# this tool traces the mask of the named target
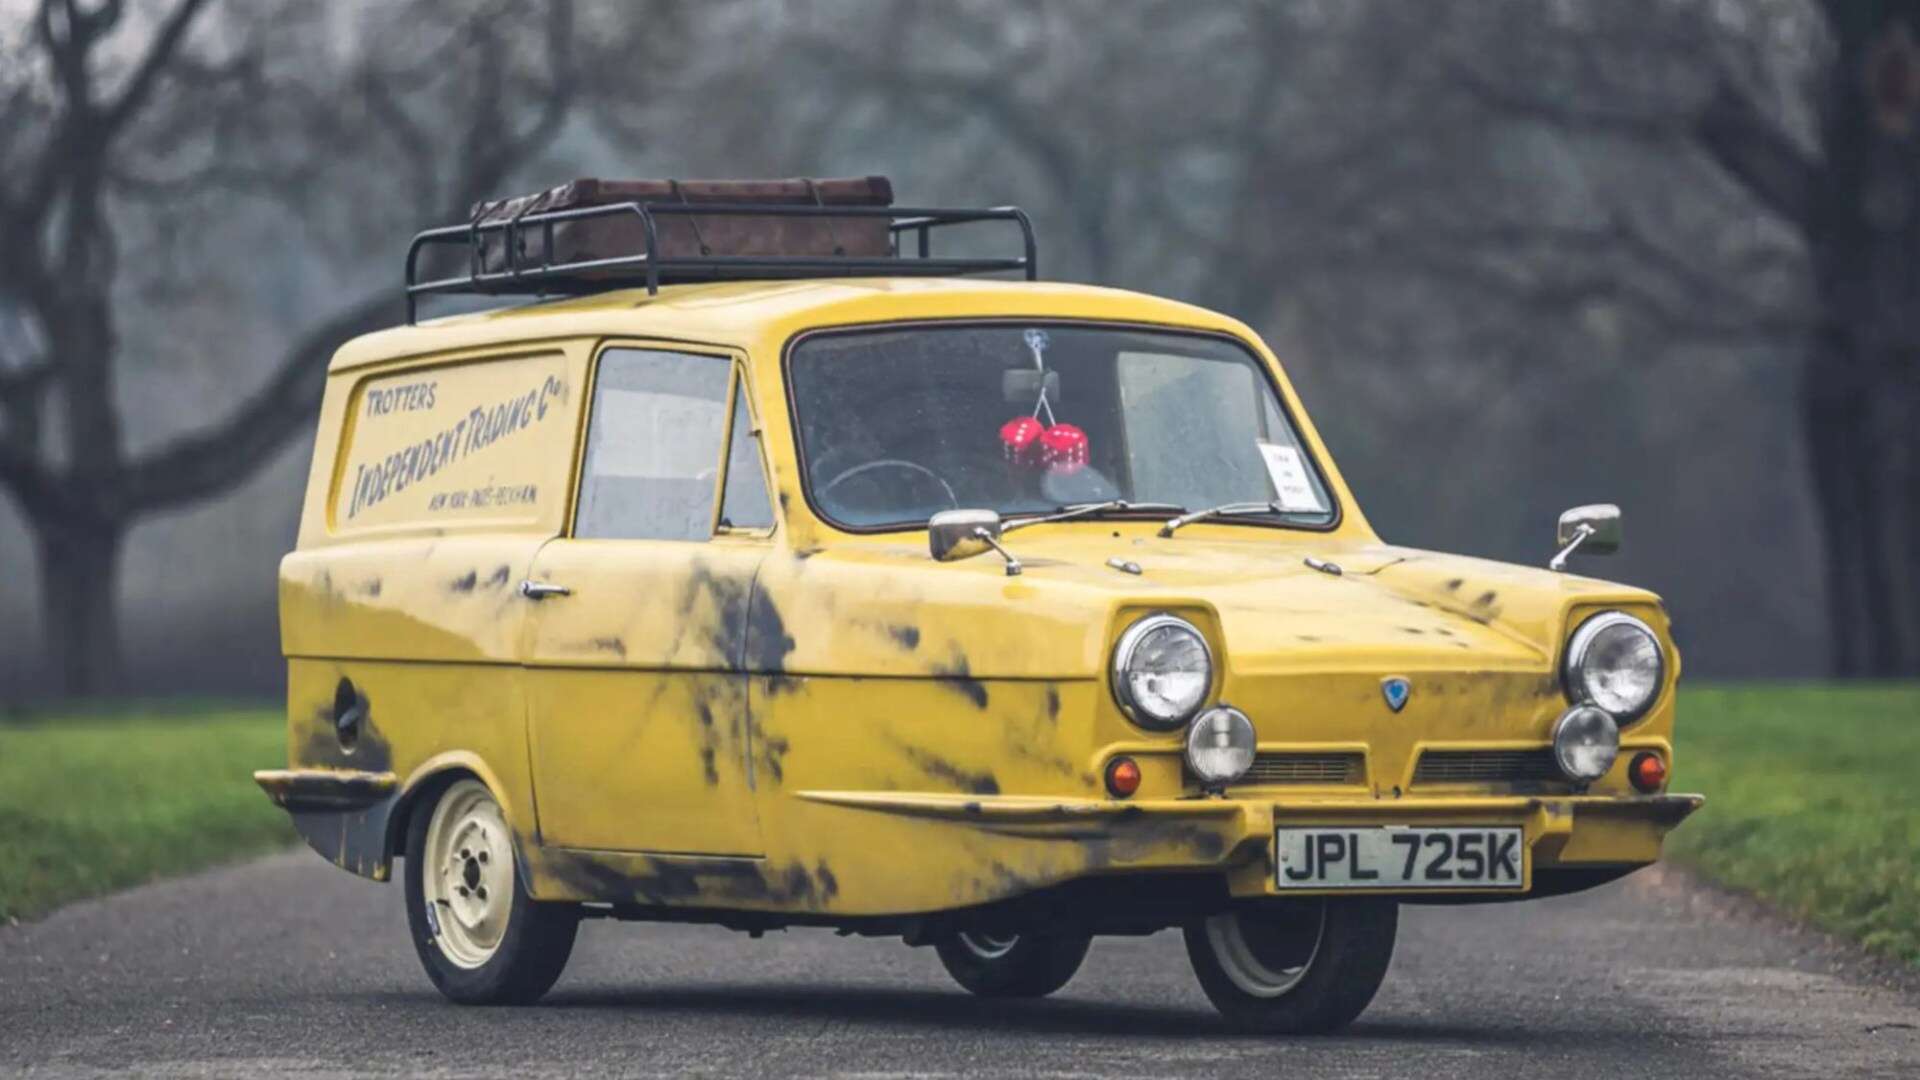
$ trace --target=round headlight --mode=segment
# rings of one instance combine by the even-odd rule
[[[1563,676],[1567,693],[1572,703],[1592,703],[1612,714],[1618,721],[1629,722],[1646,713],[1658,695],[1664,676],[1664,656],[1656,635],[1643,621],[1615,610],[1596,615],[1583,622],[1569,639]]]
[[[1619,751],[1619,728],[1612,715],[1595,705],[1575,705],[1560,716],[1553,727],[1553,750],[1557,766],[1568,779],[1581,783],[1591,783],[1603,777],[1611,768]]]
[[[1186,757],[1189,768],[1205,787],[1218,787],[1239,780],[1253,764],[1256,751],[1256,738],[1253,726],[1245,714],[1230,706],[1220,705],[1203,711],[1191,724],[1186,738]]]
[[[1121,635],[1113,656],[1114,694],[1123,711],[1139,725],[1170,730],[1184,721],[1204,702],[1212,681],[1211,655],[1203,636],[1189,622],[1171,615],[1157,614],[1138,620]]]

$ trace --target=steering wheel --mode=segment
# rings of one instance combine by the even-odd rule
[[[823,497],[841,483],[870,470],[889,468],[900,469],[922,474],[941,486],[952,507],[958,509],[960,504],[954,491],[946,481],[930,469],[917,463],[901,459],[879,459],[848,468],[835,476],[820,488],[818,494]]]

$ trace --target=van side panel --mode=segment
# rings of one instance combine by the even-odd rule
[[[449,768],[473,772],[495,791],[523,849],[539,841],[528,758],[520,640],[528,602],[518,592],[541,546],[560,532],[569,513],[589,342],[442,357],[337,373],[329,382],[297,549],[282,560],[279,581],[282,646],[288,661],[288,765],[299,777],[346,778],[382,795],[357,806],[288,805],[297,826],[315,848],[346,869],[382,880],[389,875],[389,852],[405,839],[394,812],[431,777]]]

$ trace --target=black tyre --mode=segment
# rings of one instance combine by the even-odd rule
[[[408,829],[404,873],[408,918],[416,950],[431,981],[449,999],[464,1004],[527,1004],[539,999],[559,978],[571,953],[579,925],[576,905],[536,902],[527,894],[513,855],[511,836],[497,801],[481,782],[467,777],[451,783],[412,814]]]
[[[1335,1031],[1351,1023],[1370,1004],[1390,965],[1397,931],[1398,906],[1396,901],[1372,898],[1272,901],[1239,907],[1184,928],[1188,954],[1204,992],[1228,1023],[1239,1030],[1264,1034],[1317,1034]]]
[[[947,936],[936,943],[936,951],[950,975],[969,992],[983,997],[1042,997],[1061,989],[1072,979],[1087,954],[1091,940],[1088,935],[1026,934],[1022,935],[966,932]]]

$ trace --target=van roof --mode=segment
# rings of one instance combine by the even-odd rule
[[[1253,334],[1237,320],[1195,305],[1132,291],[1080,284],[955,278],[877,277],[728,282],[664,286],[654,295],[642,286],[444,317],[367,334],[347,342],[335,353],[330,369],[335,372],[396,360],[507,343],[597,337],[626,337],[673,340],[762,350],[798,332],[819,327],[959,318],[1079,319],[1157,324],[1224,332],[1251,339]]]

